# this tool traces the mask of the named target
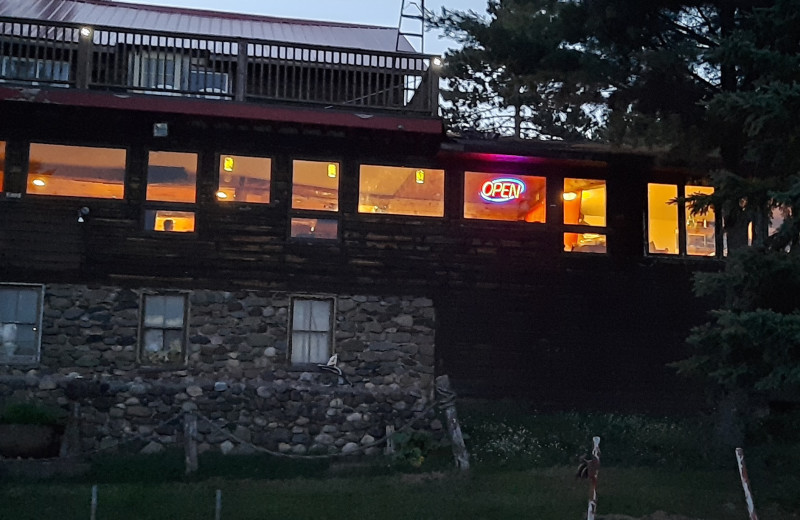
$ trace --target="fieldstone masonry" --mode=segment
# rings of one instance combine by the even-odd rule
[[[245,444],[231,441],[224,431],[263,448],[296,454],[358,452],[384,435],[387,424],[399,428],[408,423],[442,436],[442,425],[430,408],[433,396],[435,316],[432,301],[426,298],[336,295],[335,348],[344,379],[312,365],[292,366],[287,357],[290,293],[247,290],[232,292],[201,290],[189,291],[186,363],[179,366],[143,366],[138,359],[141,294],[160,291],[68,285],[47,285],[44,298],[40,363],[34,366],[0,366],[0,403],[26,401],[44,402],[70,409],[73,403],[80,403],[80,441],[82,450],[112,449],[134,437],[141,437],[134,449],[152,454],[180,441],[182,429],[180,419],[162,424],[184,411],[198,413],[199,451],[218,449],[226,453],[253,450]],[[375,445],[364,452],[377,452]]]

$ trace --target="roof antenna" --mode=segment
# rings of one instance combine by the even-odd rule
[[[425,21],[430,15],[426,9],[424,0],[402,0],[401,10],[396,43],[396,51],[406,50],[401,48],[401,38],[407,41],[409,37],[419,42],[420,53],[424,53],[424,43]]]

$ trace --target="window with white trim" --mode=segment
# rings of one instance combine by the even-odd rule
[[[65,84],[69,81],[70,71],[70,63],[65,61],[15,56],[2,56],[0,59],[0,77],[12,80],[40,80],[31,83],[35,85],[41,82],[60,84]]]
[[[147,365],[170,364],[181,364],[185,362],[187,300],[184,294],[158,295],[151,295],[145,294],[142,299],[142,317],[140,353],[139,358],[142,363]]]
[[[293,297],[291,301],[291,332],[290,359],[293,364],[314,363],[326,363],[332,354],[333,348],[334,298],[330,297]]]
[[[42,303],[43,299],[43,286],[39,285],[17,284],[1,284],[0,289],[0,364],[26,364],[38,362],[41,338]]]

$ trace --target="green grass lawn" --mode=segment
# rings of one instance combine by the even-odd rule
[[[460,475],[452,471],[428,473],[399,473],[367,477],[363,476],[266,480],[213,478],[195,482],[111,483],[99,484],[98,519],[162,520],[214,518],[215,490],[222,489],[222,518],[241,520],[292,519],[464,519],[509,519],[524,518],[561,520],[585,518],[588,492],[588,482],[575,480],[572,467],[521,471],[474,471],[469,475]],[[736,471],[658,471],[648,468],[600,468],[598,515],[614,513],[640,517],[660,510],[693,518],[731,520],[748,518]],[[90,485],[59,482],[23,483],[3,482],[0,486],[0,518],[20,520],[65,520],[90,518]],[[769,503],[761,503],[761,516],[763,520],[799,518],[781,512]]]

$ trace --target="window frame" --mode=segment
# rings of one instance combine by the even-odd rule
[[[14,290],[21,289],[38,289],[37,298],[36,322],[34,325],[34,332],[36,333],[35,352],[34,356],[15,356],[7,358],[2,348],[2,340],[0,337],[0,366],[29,365],[37,365],[41,360],[42,331],[45,291],[45,284],[5,282],[0,282],[0,290],[10,288]]]
[[[188,363],[188,356],[190,305],[190,293],[182,291],[145,291],[140,294],[139,303],[139,313],[136,361],[139,366],[169,369],[172,367],[185,367]],[[150,297],[177,297],[175,296],[183,297],[183,313],[180,338],[181,338],[181,354],[178,362],[153,363],[144,357],[143,353],[145,346],[145,334],[147,330],[179,330],[174,327],[150,327],[145,325],[146,313],[146,300]]]
[[[338,243],[342,236],[341,224],[342,206],[341,196],[342,190],[342,176],[344,161],[341,157],[326,157],[290,156],[289,161],[291,174],[289,183],[288,206],[287,238],[289,242],[314,244],[318,243],[325,244]],[[294,165],[295,161],[323,163],[334,163],[338,165],[337,184],[337,210],[296,209],[293,207],[294,185],[295,172]],[[331,238],[307,236],[292,236],[292,224],[295,219],[306,219],[331,220],[336,222],[336,236]]]
[[[301,367],[326,363],[331,356],[336,352],[336,343],[335,339],[336,325],[336,321],[337,299],[335,295],[317,294],[291,294],[290,299],[287,330],[288,334],[286,360],[289,365],[295,367]],[[301,361],[295,362],[292,360],[294,351],[294,332],[311,333],[320,331],[304,330],[299,330],[295,331],[294,316],[295,303],[298,301],[308,302],[319,301],[324,301],[329,303],[330,312],[327,333],[328,337],[327,346],[327,356],[325,360],[320,362],[310,361]]]
[[[144,165],[144,175],[143,202],[141,210],[141,230],[150,236],[174,238],[179,237],[190,238],[198,236],[199,209],[201,168],[203,161],[203,152],[195,150],[153,148],[145,147],[144,151],[146,159]],[[190,154],[196,156],[194,195],[194,202],[148,200],[147,195],[147,190],[150,184],[150,152],[186,154]],[[147,229],[147,211],[168,211],[192,213],[194,217],[194,230],[184,232]]]
[[[686,197],[686,190],[687,186],[715,188],[704,183],[700,180],[686,179],[681,181],[671,180],[660,181],[662,180],[649,181],[645,182],[644,229],[645,238],[643,246],[645,256],[657,258],[697,259],[718,259],[724,257],[723,236],[721,229],[721,218],[714,208],[714,255],[708,255],[688,254],[688,236],[687,223],[689,216],[689,212],[685,202],[675,202],[677,215],[678,243],[678,251],[674,253],[650,252],[650,212],[649,193],[650,185],[656,185],[671,186],[676,188],[676,199],[682,199]]]
[[[440,165],[434,165],[429,162],[421,161],[421,164],[409,165],[408,163],[394,164],[377,161],[361,160],[357,164],[356,203],[355,214],[360,216],[371,217],[378,217],[392,219],[428,219],[443,220],[447,218],[448,190],[448,170]],[[405,213],[373,212],[364,212],[360,211],[361,201],[361,193],[362,170],[363,166],[383,168],[394,168],[414,170],[434,170],[441,171],[442,175],[442,184],[441,215],[417,215]]]
[[[579,177],[571,176],[562,178],[560,187],[559,196],[561,208],[561,222],[562,250],[562,254],[581,254],[608,255],[608,240],[609,236],[608,225],[608,202],[609,200],[608,179],[601,177],[591,177],[583,176]],[[569,223],[565,222],[566,218],[565,207],[566,199],[563,197],[566,192],[566,184],[567,180],[580,181],[593,181],[602,182],[605,195],[603,220],[605,225],[593,225],[586,223]],[[566,240],[567,236],[572,234],[577,235],[596,235],[603,238],[602,251],[594,250],[595,245],[590,245],[588,250],[582,251],[580,249],[566,250]]]
[[[214,179],[216,187],[213,194],[214,202],[222,207],[231,206],[239,207],[244,206],[256,208],[261,207],[271,207],[276,205],[274,184],[276,164],[276,155],[259,155],[247,153],[215,151],[214,155],[215,175]],[[270,161],[269,180],[269,202],[252,202],[233,200],[230,201],[218,199],[217,194],[221,190],[220,179],[220,172],[222,161],[224,156],[245,157],[256,159],[267,159]]]
[[[23,178],[26,196],[61,199],[67,200],[72,199],[90,200],[93,202],[122,202],[128,200],[129,194],[129,182],[131,158],[131,147],[123,145],[100,143],[95,142],[87,143],[83,141],[79,142],[64,142],[48,140],[30,140],[26,142],[25,151],[25,170]],[[30,172],[31,150],[32,145],[60,146],[65,147],[124,150],[125,154],[125,162],[123,168],[122,197],[118,198],[96,197],[87,197],[72,195],[59,195],[31,193],[28,189]]]

